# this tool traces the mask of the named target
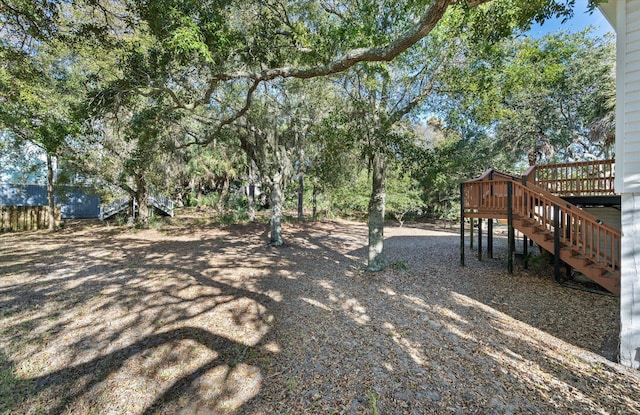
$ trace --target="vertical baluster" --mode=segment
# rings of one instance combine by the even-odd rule
[[[464,244],[465,234],[465,186],[462,182],[460,185],[460,207],[461,205],[460,214],[460,229],[461,227],[460,234],[460,265],[464,267],[465,265],[464,253],[465,248]]]
[[[512,202],[512,196],[513,188],[511,182],[506,182],[507,190],[507,212],[508,234],[507,250],[508,258],[508,270],[509,274],[513,274],[513,248],[514,232],[513,225]]]
[[[482,262],[482,218],[478,218],[478,260]]]
[[[556,282],[560,283],[560,220],[560,211],[558,205],[553,205],[553,216],[554,238],[554,277]]]
[[[597,258],[598,246],[596,245],[597,243],[597,235],[598,229],[596,225],[592,223],[591,226],[591,248],[592,258]]]
[[[592,242],[593,238],[593,227],[592,223],[587,223],[587,233],[586,248],[585,253],[588,258],[592,258],[593,252]]]
[[[597,244],[598,232],[598,228],[596,224],[592,223],[591,222],[590,229],[591,227],[590,242],[590,246],[591,258],[596,259],[598,255],[598,248]]]
[[[586,256],[586,249],[588,236],[587,232],[587,222],[583,220],[582,225],[582,242],[581,253]]]
[[[594,226],[594,228],[596,231],[595,239],[594,243],[597,244],[596,247],[596,253],[597,253],[596,257],[598,262],[602,261],[602,245],[601,247],[602,231],[603,229],[599,224]]]
[[[561,208],[560,207],[561,228],[562,232],[561,233],[561,241],[565,244],[570,244],[570,233],[571,215],[570,211],[567,211]]]
[[[605,260],[606,266],[607,268],[612,269],[614,255],[613,254],[613,234],[612,234],[608,231],[607,230],[605,241],[606,256]]]
[[[585,233],[583,239],[583,247],[582,251],[584,256],[589,257],[589,252],[588,248],[589,244],[589,232],[590,226],[588,222],[589,221],[585,221],[584,226],[585,229]]]

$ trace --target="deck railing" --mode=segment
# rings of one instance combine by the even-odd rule
[[[528,169],[524,176],[528,183],[533,183],[539,187],[555,195],[566,196],[594,196],[615,195],[614,183],[615,171],[615,160],[594,160],[596,161],[569,163],[553,164],[533,166]]]
[[[500,177],[498,180],[488,180],[483,181],[473,180],[463,184],[463,195],[465,216],[470,217],[482,217],[507,218],[507,183],[514,181]]]

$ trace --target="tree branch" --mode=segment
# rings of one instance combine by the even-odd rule
[[[435,81],[437,77],[437,73],[443,70],[446,62],[442,61],[437,64],[437,67],[432,75],[426,85],[423,86],[418,94],[405,105],[402,107],[398,108],[390,114],[388,121],[389,125],[393,125],[397,122],[403,117],[407,114],[411,112],[415,107],[421,103],[424,98],[432,92],[435,84]]]
[[[396,39],[385,46],[353,49],[327,63],[308,68],[284,67],[266,69],[258,72],[246,70],[231,71],[213,74],[207,90],[200,99],[190,104],[184,103],[168,88],[152,88],[150,94],[160,93],[167,94],[175,105],[172,109],[181,109],[192,110],[199,106],[208,104],[220,82],[242,79],[250,79],[255,82],[248,94],[247,104],[251,102],[251,95],[259,82],[272,80],[278,78],[289,78],[308,79],[336,74],[347,70],[361,62],[389,62],[429,34],[441,19],[449,7],[455,4],[463,4],[467,7],[473,8],[493,0],[434,0],[427,8],[419,20]],[[246,105],[239,113],[221,124],[219,130],[242,116],[249,109]]]
[[[431,32],[443,16],[448,7],[460,2],[456,0],[435,0],[424,13],[418,22],[389,44],[381,47],[361,48],[351,50],[327,64],[309,68],[300,68],[284,67],[268,69],[260,72],[244,71],[239,71],[219,74],[213,78],[223,81],[242,78],[247,78],[259,81],[266,81],[278,78],[292,78],[307,79],[339,73],[344,71],[361,62],[386,62],[390,61],[412,46]],[[492,0],[466,0],[467,7],[473,8]]]
[[[179,149],[187,147],[193,145],[206,145],[212,143],[219,134],[223,128],[233,123],[237,120],[245,115],[249,109],[251,105],[253,94],[259,85],[261,81],[259,80],[254,80],[251,86],[248,90],[246,95],[245,102],[244,106],[237,112],[226,119],[221,121],[217,126],[214,132],[208,135],[205,140],[199,141],[198,140],[175,147]]]

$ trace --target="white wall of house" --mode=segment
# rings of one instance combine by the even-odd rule
[[[616,30],[617,38],[617,57],[616,136],[616,177],[615,188],[622,196],[622,242],[620,317],[621,317],[620,364],[640,369],[640,0],[611,0],[598,6]]]

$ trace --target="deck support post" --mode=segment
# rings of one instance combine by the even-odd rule
[[[528,244],[528,239],[526,235],[523,235],[523,251],[524,265],[524,269],[528,269]]]
[[[558,205],[554,205],[553,213],[554,233],[554,277],[556,282],[561,284],[560,273],[560,213]]]
[[[488,220],[487,218],[487,257],[491,259],[493,259],[493,219],[489,218]]]
[[[465,265],[465,257],[464,259],[465,249],[464,243],[465,237],[465,226],[464,203],[464,184],[460,184],[460,207],[461,205],[460,212],[460,265],[464,267]]]
[[[474,228],[475,218],[471,217],[470,220],[470,249],[473,250],[474,248]]]
[[[513,225],[512,202],[512,193],[513,191],[511,182],[507,182],[507,218],[508,230],[507,253],[507,258],[508,270],[509,274],[513,274],[513,264],[514,230]]]
[[[482,262],[482,218],[478,218],[478,260]]]

